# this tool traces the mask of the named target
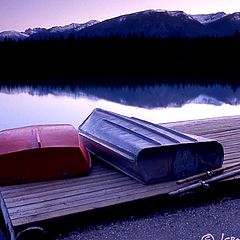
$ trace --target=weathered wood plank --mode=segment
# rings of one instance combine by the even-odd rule
[[[223,165],[227,164],[231,164],[236,163],[240,161],[240,158],[234,158],[225,162],[224,163]]]
[[[63,189],[71,187],[71,188],[75,187],[80,188],[87,188],[92,185],[102,185],[102,179],[104,179],[104,181],[114,180],[115,181],[120,181],[125,179],[127,178],[123,175],[118,175],[117,172],[113,172],[110,176],[104,169],[102,172],[101,178],[94,178],[90,180],[88,179],[84,179],[78,178],[77,181],[72,182],[71,180],[62,182],[61,180],[57,182],[53,185],[52,186],[48,184],[46,185],[38,185],[36,188],[33,184],[31,187],[22,189],[20,188],[14,189],[12,190],[10,189],[6,191],[2,191],[3,196],[6,198],[11,198],[24,195],[41,193],[44,191],[53,191],[56,189]]]
[[[41,182],[32,183],[24,184],[9,186],[4,186],[0,187],[0,190],[5,192],[4,193],[10,192],[18,189],[19,191],[22,190],[24,191],[30,189],[39,188],[39,186],[43,187],[47,186],[51,187],[59,184],[64,185],[75,184],[79,182],[79,179],[84,182],[91,182],[92,180],[101,179],[102,177],[102,175],[106,175],[107,174],[109,176],[113,175],[118,171],[112,168],[110,169],[113,171],[103,172],[102,170],[107,168],[99,164],[95,163],[92,171],[89,175],[83,176],[80,178],[70,178],[62,180],[51,181]],[[95,171],[95,166],[98,166],[98,169],[96,170]],[[94,174],[91,173],[94,171]]]
[[[160,189],[151,185],[150,186],[146,186],[138,184],[133,188],[125,186],[123,190],[116,189],[116,191],[110,192],[108,194],[104,194],[98,197],[82,199],[79,201],[68,202],[64,202],[64,204],[59,204],[55,206],[45,206],[42,208],[37,210],[37,212],[34,212],[31,210],[22,212],[21,210],[17,213],[12,216],[12,220],[14,225],[19,224],[24,224],[29,221],[39,221],[43,220],[48,217],[52,218],[58,216],[63,216],[67,214],[73,214],[79,212],[86,211],[89,206],[90,210],[93,208],[98,208],[99,204],[102,206],[107,206],[114,205],[120,203],[132,201],[138,199],[142,199],[147,197],[159,195],[159,191],[161,194],[165,194],[177,188],[175,182],[174,184],[161,189],[165,189],[165,191],[160,191]]]
[[[105,183],[105,188],[102,183],[98,184],[93,184],[85,186],[87,187],[82,188],[78,186],[65,188],[63,189],[59,188],[52,190],[48,191],[40,192],[37,194],[29,194],[21,196],[8,198],[6,202],[8,207],[8,208],[15,207],[17,207],[31,204],[44,202],[52,200],[56,200],[62,198],[71,197],[77,195],[82,195],[83,198],[83,194],[93,193],[97,193],[99,191],[105,190],[107,185],[108,186],[112,188],[123,186],[126,186],[126,184],[131,184],[131,182],[126,178],[117,178],[116,176],[116,179],[107,180],[103,183]]]

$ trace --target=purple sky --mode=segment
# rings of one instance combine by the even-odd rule
[[[99,20],[103,20],[120,15],[143,10],[152,9],[181,10],[185,11],[187,13],[210,13],[220,11],[224,11],[227,13],[240,12],[240,0],[0,0],[0,31],[11,30],[23,31],[29,27],[45,27],[47,28],[58,25],[64,25],[72,23],[72,22],[81,23],[94,19]]]

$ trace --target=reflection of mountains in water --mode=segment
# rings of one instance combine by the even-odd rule
[[[185,104],[193,103],[198,104],[209,104],[218,106],[225,103],[227,104],[236,105],[240,104],[240,87],[234,90],[229,86],[225,86],[217,85],[213,86],[177,85],[173,86],[165,85],[156,86],[137,87],[133,88],[126,87],[122,88],[98,87],[81,88],[77,87],[61,87],[57,88],[47,87],[35,87],[13,88],[2,87],[0,92],[11,93],[27,93],[31,95],[35,95],[42,96],[50,94],[57,96],[69,96],[75,98],[86,97],[92,99],[102,99],[126,105],[142,107],[147,108],[166,107],[170,106],[175,107],[179,107]]]

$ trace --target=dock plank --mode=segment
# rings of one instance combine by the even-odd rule
[[[144,185],[106,165],[95,162],[93,168],[90,174],[80,178],[67,179],[48,182],[43,182],[21,185],[0,187],[1,195],[0,194],[2,211],[6,215],[6,220],[12,229],[16,231],[21,228],[39,224],[66,216],[74,215],[119,204],[167,194],[189,184],[177,185],[175,181],[161,183],[150,185]],[[199,135],[204,137],[216,139],[223,145],[225,154],[224,166],[235,163],[240,162],[240,116],[234,116],[232,117],[227,117],[178,122],[179,123],[168,123],[164,125],[185,133]],[[15,235],[11,232],[11,239],[15,240]],[[239,175],[229,180],[239,179]]]

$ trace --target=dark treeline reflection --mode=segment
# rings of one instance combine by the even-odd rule
[[[174,107],[180,107],[185,104],[190,103],[200,103],[216,105],[221,105],[224,103],[232,105],[236,105],[240,104],[240,87],[233,90],[231,86],[214,85],[210,86],[190,85],[171,85],[173,86],[162,84],[164,85],[159,85],[147,86],[114,88],[110,87],[68,87],[67,86],[63,87],[32,87],[1,87],[0,92],[10,94],[26,93],[30,95],[44,96],[50,94],[57,96],[68,96],[74,98],[86,97],[90,99],[102,99],[126,105],[148,108],[167,107],[171,106]]]
[[[83,86],[99,85],[118,86],[126,85],[130,86],[160,83],[175,83],[180,81],[186,83],[200,83],[204,84],[223,83],[227,83],[238,87],[239,80],[240,35],[235,36],[227,38],[176,39],[147,39],[143,37],[137,38],[133,36],[122,38],[111,37],[103,39],[96,38],[88,39],[76,39],[72,37],[67,39],[35,41],[31,40],[17,42],[7,41],[0,43],[0,52],[1,56],[0,64],[1,68],[0,77],[1,84],[29,84],[33,85],[50,84],[54,85],[77,84]]]

